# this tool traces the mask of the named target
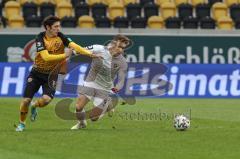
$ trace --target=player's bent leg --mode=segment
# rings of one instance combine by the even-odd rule
[[[30,116],[31,121],[35,121],[38,114],[37,109],[38,108],[42,108],[49,104],[52,100],[52,99],[51,97],[47,95],[43,95],[42,97],[31,103],[31,118]]]
[[[37,99],[33,104],[34,107],[38,107],[41,108],[47,106],[52,100],[53,99],[49,96],[44,94],[41,98]]]
[[[100,117],[102,114],[104,110],[98,107],[94,107],[90,113],[90,117],[91,121],[97,121]]]
[[[16,131],[23,131],[25,127],[25,121],[27,116],[28,110],[28,108],[34,95],[38,90],[39,89],[41,84],[40,82],[31,71],[27,79],[27,81],[24,92],[22,102],[21,100],[20,107],[20,118],[19,122],[20,122],[16,129]]]
[[[28,111],[28,108],[30,103],[32,99],[30,98],[23,98],[20,104],[20,122],[24,123],[25,122]]]
[[[89,99],[86,95],[82,95],[78,97],[76,103],[76,110],[81,111],[82,111],[82,110],[89,101]]]
[[[84,109],[85,105],[89,102],[89,98],[87,96],[83,95],[81,95],[81,96],[77,98],[76,107],[76,117],[78,121],[79,122],[70,129],[73,130],[77,130],[82,128],[86,128],[87,124],[86,119],[86,113]]]
[[[111,103],[111,98],[109,96],[109,92],[105,91],[106,90],[102,90],[98,89],[100,90],[95,90],[95,95],[93,99],[93,103],[95,107],[96,108],[93,108],[90,114],[90,117],[92,121],[96,121],[102,117],[103,117],[106,112],[107,112],[107,108],[109,107],[109,103]]]
[[[97,97],[94,98],[94,102],[93,102],[95,107],[94,107],[90,113],[90,116],[89,114],[91,121],[96,121],[102,117],[103,117],[106,112],[107,112],[108,104],[108,96],[105,96],[105,98],[101,98]]]
[[[117,104],[118,101],[116,99],[112,99],[112,97],[108,97],[106,105],[107,106],[107,110],[106,110],[108,114],[109,117],[113,117],[113,113],[115,112],[115,108]]]
[[[81,122],[82,121],[86,120],[86,113],[84,109],[85,105],[89,102],[89,98],[85,95],[81,95],[81,96],[77,98],[76,107],[76,116],[77,120]]]
[[[19,121],[20,121],[16,129],[16,131],[20,132],[24,130],[25,128],[25,122],[28,112],[28,108],[30,103],[32,99],[30,98],[23,98],[20,104],[20,117]]]

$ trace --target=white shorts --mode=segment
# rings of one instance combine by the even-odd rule
[[[105,90],[100,86],[96,83],[94,82],[84,82],[83,87],[80,91],[80,94],[85,95],[89,100],[93,101],[93,103],[95,107],[99,107],[101,109],[106,109],[104,108],[107,102],[109,96],[109,92],[106,90]]]

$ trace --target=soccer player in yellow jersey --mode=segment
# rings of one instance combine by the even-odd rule
[[[45,31],[38,34],[36,38],[36,42],[37,54],[35,58],[33,67],[27,79],[26,87],[25,88],[23,98],[20,105],[20,121],[17,127],[16,126],[16,131],[23,131],[25,128],[25,122],[28,112],[29,105],[31,105],[31,121],[36,120],[37,112],[36,108],[40,108],[44,107],[50,103],[53,98],[56,90],[49,86],[48,79],[50,72],[55,69],[58,64],[65,61],[72,53],[70,49],[65,54],[64,51],[65,47],[73,49],[77,52],[81,54],[95,58],[96,57],[98,58],[99,56],[93,54],[88,50],[80,46],[75,43],[69,38],[67,38],[64,34],[60,32],[60,19],[55,16],[50,16],[45,19],[43,23]],[[43,93],[42,97],[33,102],[31,102],[34,95],[39,89],[42,86]],[[53,81],[57,82],[57,76]]]

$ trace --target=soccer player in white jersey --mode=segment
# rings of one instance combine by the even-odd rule
[[[123,56],[124,50],[130,43],[130,39],[123,35],[117,35],[107,46],[99,45],[94,45],[86,47],[90,50],[95,54],[99,54],[104,58],[100,59],[93,59],[90,70],[87,76],[82,89],[80,91],[80,95],[77,100],[76,105],[76,116],[78,121],[76,125],[75,125],[70,129],[75,130],[87,127],[86,126],[86,118],[90,118],[93,121],[98,121],[99,117],[104,115],[107,110],[108,106],[111,105],[111,99],[108,94],[112,92],[117,93],[123,87],[127,70],[127,63],[125,57]],[[90,113],[86,113],[84,109],[85,105],[92,99],[94,107]],[[114,87],[113,81],[118,75],[118,82]]]

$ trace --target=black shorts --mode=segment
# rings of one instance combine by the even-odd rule
[[[38,92],[39,89],[42,85],[43,95],[47,95],[52,98],[54,97],[56,90],[56,84],[58,76],[54,76],[51,80],[47,80],[49,79],[49,74],[40,73],[34,69],[32,69],[28,77],[27,76],[26,86],[25,88],[23,97],[26,98],[33,98],[33,97],[37,91]]]

